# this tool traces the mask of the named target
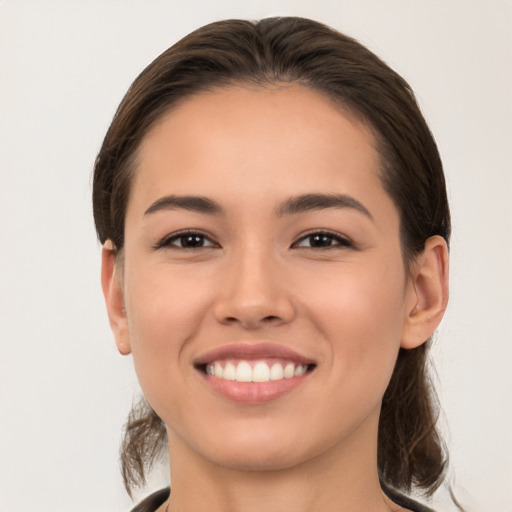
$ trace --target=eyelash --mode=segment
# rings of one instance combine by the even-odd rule
[[[184,230],[165,237],[154,245],[154,249],[171,248],[187,250],[191,250],[209,248],[216,248],[220,247],[218,243],[213,240],[210,236],[200,231]],[[298,240],[291,245],[291,248],[300,248],[310,250],[331,250],[337,248],[354,248],[354,243],[345,237],[333,232],[323,230],[311,232],[301,236]],[[201,239],[203,242],[207,240],[211,243],[208,245],[193,246],[189,247],[172,243],[180,240],[183,245],[183,241],[194,237]],[[308,239],[311,244],[314,237],[322,237],[325,241],[330,240],[330,245],[308,246],[301,246],[300,243]]]
[[[301,236],[298,241],[293,243],[291,247],[301,248],[309,250],[326,250],[338,248],[354,248],[354,243],[347,238],[337,233],[323,230],[318,231],[313,231]],[[322,237],[336,243],[329,245],[311,246],[304,246],[300,247],[299,244],[305,240],[310,239],[310,244],[314,237]]]
[[[168,248],[188,250],[201,249],[213,247],[220,247],[217,243],[211,239],[211,237],[206,234],[199,231],[185,230],[166,236],[154,245],[154,249]],[[205,240],[209,240],[212,244],[205,246],[198,246],[186,247],[174,244],[172,243],[180,240],[183,242],[186,238],[191,239],[189,238],[196,237]]]

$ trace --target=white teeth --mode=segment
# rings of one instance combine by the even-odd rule
[[[235,380],[236,378],[236,369],[234,365],[232,363],[228,362],[225,367],[223,373],[222,378],[226,379],[227,380]]]
[[[284,371],[284,378],[291,378],[294,376],[295,366],[293,363],[289,363],[285,366]]]
[[[239,382],[265,382],[277,380],[287,379],[304,375],[307,371],[307,365],[288,363],[284,366],[280,363],[276,362],[269,366],[265,361],[258,361],[252,368],[249,362],[242,360],[235,365],[231,362],[227,362],[223,368],[220,362],[206,365],[206,374],[227,380],[235,380]]]
[[[270,379],[270,371],[269,367],[266,363],[262,362],[258,362],[254,367],[252,371],[252,382],[268,382]]]
[[[270,380],[280,380],[284,378],[284,373],[282,365],[278,363],[274,363],[270,369]]]
[[[295,369],[294,376],[300,376],[306,373],[306,367],[302,365],[298,365]]]
[[[236,380],[239,382],[251,382],[252,380],[252,369],[249,363],[245,361],[242,361],[237,365],[236,370]]]

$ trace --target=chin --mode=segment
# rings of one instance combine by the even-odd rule
[[[203,457],[215,464],[224,468],[239,471],[272,471],[288,469],[298,466],[320,455],[332,446],[332,439],[324,439],[324,444],[318,441],[313,443],[298,432],[294,432],[289,427],[280,432],[277,428],[264,430],[253,429],[242,432],[230,432],[223,435],[219,442],[218,438],[199,448],[198,452],[203,452]]]
[[[210,459],[210,462],[230,470],[254,472],[275,471],[288,469],[298,465],[303,461],[299,454],[286,450],[279,449],[273,450],[264,450],[260,449],[248,450],[250,449],[243,450],[230,450],[227,454],[225,450],[221,455],[214,454]]]

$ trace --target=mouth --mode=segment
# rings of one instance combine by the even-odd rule
[[[218,360],[200,366],[199,369],[207,375],[225,380],[249,383],[263,383],[271,381],[277,381],[301,376],[313,370],[315,366],[314,364],[302,364],[291,361],[266,359],[264,360],[244,360],[229,359],[227,360]]]
[[[210,352],[199,358],[194,365],[197,371],[201,373],[207,384],[215,391],[232,400],[253,404],[262,403],[276,398],[293,389],[306,379],[316,369],[316,363],[310,359],[306,358],[287,348],[270,344],[247,344],[243,343],[224,347]]]

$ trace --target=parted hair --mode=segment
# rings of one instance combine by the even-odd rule
[[[413,92],[405,80],[359,42],[320,23],[307,19],[286,17],[264,19],[260,21],[229,20],[212,23],[189,34],[156,58],[134,81],[117,110],[95,162],[93,188],[93,210],[98,237],[102,244],[108,239],[112,241],[118,256],[122,254],[124,239],[124,221],[137,152],[143,138],[158,119],[179,103],[200,92],[234,85],[266,87],[281,84],[300,84],[327,97],[345,111],[367,125],[372,132],[380,158],[380,179],[400,213],[400,233],[405,269],[409,268],[429,237],[440,234],[448,243],[450,235],[450,216],[442,165],[436,144],[416,102]],[[392,377],[383,398],[378,433],[378,468],[382,484],[407,492],[415,490],[430,496],[444,480],[447,462],[446,450],[436,427],[439,411],[436,395],[429,374],[428,352],[432,340],[410,350],[400,349]],[[127,422],[121,450],[122,473],[127,491],[145,483],[146,475],[166,445],[166,431],[162,421],[143,399],[133,407]]]

